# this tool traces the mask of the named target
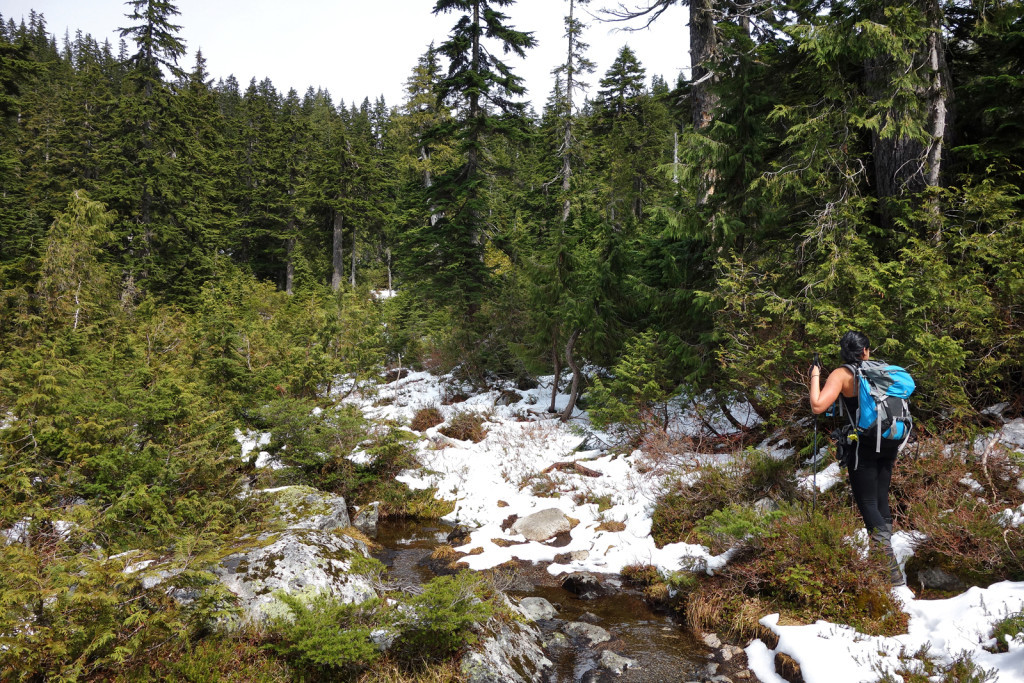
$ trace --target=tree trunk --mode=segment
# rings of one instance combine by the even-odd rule
[[[929,27],[931,31],[928,38],[928,65],[930,73],[929,96],[929,115],[931,122],[931,138],[927,158],[927,174],[926,181],[928,186],[936,186],[940,185],[942,152],[946,133],[948,104],[952,97],[951,82],[945,56],[945,44],[942,33],[942,9],[935,0],[930,0],[929,5]]]
[[[354,289],[356,285],[356,232],[354,226],[352,230],[352,239],[350,253],[351,266],[350,269],[350,286]]]
[[[718,96],[712,92],[711,87],[716,80],[712,68],[717,52],[717,40],[714,13],[713,0],[690,0],[690,52],[692,68],[692,118],[695,131],[706,130],[713,122],[714,110],[718,102]],[[705,205],[715,191],[716,173],[711,165],[702,172],[701,190],[698,200],[698,205]]]
[[[392,255],[391,248],[387,247],[385,250],[386,257],[387,277],[387,287],[389,293],[393,291],[392,270],[391,264],[392,262]]]
[[[570,419],[576,403],[579,393],[581,381],[581,372],[574,358],[574,348],[581,332],[580,328],[575,328],[572,333],[566,345],[565,352],[567,362],[572,372],[572,380],[569,401],[561,416],[561,421],[566,422]]]
[[[715,79],[710,68],[717,51],[717,40],[715,32],[715,22],[713,8],[713,0],[693,0],[690,4],[690,51],[693,88],[692,92],[693,108],[692,112],[694,129],[701,130],[708,127],[712,122],[714,109],[719,98],[710,89]]]
[[[551,399],[550,405],[547,412],[552,413],[556,413],[556,399],[558,392],[560,382],[561,368],[561,353],[558,347],[558,338],[555,334],[552,341],[552,358],[554,366],[554,377],[552,386]]]
[[[294,258],[295,242],[295,238],[290,238],[286,240],[286,265],[285,290],[287,295],[292,295],[293,291],[295,270]],[[294,230],[294,224],[290,227]]]
[[[331,285],[334,292],[338,292],[344,279],[343,231],[343,217],[340,211],[335,210],[333,220],[332,270],[332,280]]]
[[[877,130],[873,135],[873,158],[875,174],[875,192],[878,199],[883,224],[891,228],[895,217],[889,200],[899,196],[916,194],[931,186],[937,186],[941,176],[941,160],[947,122],[947,107],[950,94],[948,69],[944,57],[945,47],[942,35],[942,11],[936,0],[927,0],[925,18],[929,35],[924,49],[913,57],[914,68],[924,75],[926,82],[917,87],[918,98],[925,103],[925,111],[918,110],[912,105],[908,108],[892,108],[885,112],[880,129],[909,117],[927,117],[923,127],[929,132],[927,141],[916,140],[904,135],[882,137]],[[867,60],[866,65],[867,88],[870,95],[878,100],[891,97],[891,84],[897,66],[892,58],[884,56]],[[884,16],[877,15],[875,21],[884,21]]]
[[[678,170],[679,164],[679,139],[678,130],[673,130],[673,164],[672,179],[673,183],[678,184],[679,182]]]

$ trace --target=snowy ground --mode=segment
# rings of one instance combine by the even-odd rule
[[[616,573],[630,563],[654,564],[664,571],[699,569],[711,572],[728,562],[728,553],[713,557],[704,546],[679,543],[656,548],[650,535],[653,506],[665,474],[645,454],[609,455],[604,450],[612,438],[591,429],[585,415],[578,412],[567,426],[544,412],[550,401],[550,378],[541,378],[540,388],[504,395],[496,390],[453,405],[443,405],[443,399],[459,390],[449,379],[416,372],[371,393],[354,392],[347,400],[356,402],[368,417],[408,421],[419,408],[437,406],[447,419],[459,411],[475,411],[487,416],[488,436],[478,444],[441,436],[436,427],[425,431],[418,447],[423,469],[403,473],[399,479],[413,488],[436,487],[439,496],[457,503],[447,521],[464,524],[473,530],[468,543],[457,550],[477,553],[461,558],[473,569],[491,568],[513,558],[550,563],[549,571],[555,574],[573,571]],[[775,652],[785,652],[800,664],[806,683],[870,682],[899,665],[899,655],[911,656],[927,645],[932,656],[945,663],[965,652],[985,669],[997,669],[999,683],[1024,683],[1024,634],[1019,635],[1006,654],[988,653],[990,626],[1002,617],[1024,610],[1024,583],[1003,582],[984,589],[974,588],[950,600],[916,600],[906,587],[895,589],[910,617],[908,634],[887,638],[865,636],[847,626],[823,622],[802,626],[779,626],[778,615],[766,615],[762,622],[780,636],[775,651],[758,639],[746,648],[753,672],[765,683],[781,681],[774,668]],[[500,527],[511,514],[522,516],[555,507],[577,522],[568,545],[557,547],[526,540]],[[674,410],[673,423],[678,431],[695,434],[709,421],[718,432],[728,431],[729,423],[714,409],[691,400]],[[835,463],[802,484],[823,490],[843,480]],[[912,553],[913,534],[896,533],[893,544],[902,562]],[[544,473],[551,465],[575,461],[602,475],[596,477],[558,469]],[[1024,441],[1024,420],[1007,424],[1007,442]],[[746,405],[731,408],[740,423],[756,419]],[[728,459],[728,455],[681,453],[678,459]],[[793,453],[784,444],[762,445],[781,456]],[[259,446],[256,438],[242,441],[244,454]],[[1018,523],[1022,510],[1007,511],[1008,521]],[[575,558],[569,563],[553,563],[556,555]],[[560,394],[555,404],[561,410],[569,397]],[[614,521],[624,525],[621,531],[608,530]],[[607,508],[599,512],[598,500]]]

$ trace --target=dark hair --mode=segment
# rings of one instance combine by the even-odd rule
[[[848,363],[855,364],[862,360],[863,351],[870,348],[870,343],[868,337],[861,332],[852,330],[845,333],[840,341],[840,354],[844,363]]]

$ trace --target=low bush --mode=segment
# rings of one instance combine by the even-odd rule
[[[801,495],[796,486],[796,463],[790,459],[780,459],[757,449],[748,449],[736,455],[731,462],[695,464],[691,471],[677,478],[657,500],[652,521],[652,535],[659,547],[669,543],[692,540],[691,536],[698,523],[714,513],[735,505],[752,504],[764,498],[779,500],[798,500]]]
[[[780,611],[787,618],[808,623],[818,619],[847,623],[867,634],[891,635],[905,630],[907,617],[890,593],[884,558],[874,552],[865,556],[864,548],[855,540],[861,521],[848,509],[829,511],[828,515],[816,515],[810,518],[796,509],[787,509],[770,523],[770,530],[762,536],[757,552],[741,552],[712,578],[704,581],[687,596],[686,612],[692,626],[728,633],[737,638],[750,637],[759,633],[758,618],[769,611]]]
[[[427,406],[416,411],[410,423],[411,429],[421,432],[443,423],[444,419],[443,415],[438,407],[434,406]]]
[[[283,398],[271,402],[260,410],[258,426],[271,433],[271,441],[264,449],[286,468],[272,472],[273,483],[290,484],[307,484],[322,490],[348,495],[358,484],[356,467],[347,457],[356,446],[368,436],[366,422],[358,408],[347,403],[334,409],[315,410],[316,406],[311,400]]]
[[[993,625],[992,636],[996,641],[995,648],[996,652],[1008,652],[1009,648],[1009,642],[1014,641],[1020,644],[1024,639],[1024,610],[1010,615],[1000,620]]]
[[[145,670],[129,673],[122,671],[122,677],[114,678],[114,682],[148,680],[172,683],[191,683],[195,681],[214,681],[228,683],[285,683],[294,679],[288,665],[263,646],[261,635],[249,632],[235,634],[216,634],[176,651],[161,652],[159,656],[153,656]]]
[[[948,662],[940,661],[930,654],[928,644],[912,655],[905,652],[899,654],[900,666],[894,671],[878,671],[881,667],[876,664],[873,668],[881,674],[875,683],[994,683],[999,680],[997,669],[986,670],[976,663],[967,651],[955,656]]]
[[[494,612],[494,607],[486,598],[486,585],[481,578],[468,571],[455,575],[437,577],[425,585],[422,594],[410,597],[401,611],[399,650],[410,658],[437,659],[448,655],[467,644],[475,643],[478,637],[471,631],[475,624],[487,620]]]
[[[474,412],[458,411],[452,416],[447,425],[439,429],[440,433],[450,438],[478,443],[486,437],[488,431],[483,427],[486,417]]]
[[[782,511],[759,512],[752,505],[732,504],[727,507],[713,512],[698,522],[695,527],[697,539],[708,546],[713,553],[718,554],[739,543],[760,544],[764,537],[772,532],[772,522],[784,515]]]
[[[915,555],[907,566],[908,576],[912,577],[918,568],[938,567],[971,585],[987,585],[995,581],[1024,579],[1024,530],[1004,526],[1000,517],[1006,509],[1024,504],[1024,492],[1015,487],[1021,473],[1004,452],[994,452],[984,459],[973,453],[948,452],[943,444],[928,442],[921,445],[920,452],[899,459],[894,470],[892,487],[896,528],[913,528],[922,534],[915,547]]]
[[[271,627],[275,632],[270,643],[270,647],[298,671],[314,678],[325,678],[333,676],[350,676],[366,668],[380,657],[380,651],[370,637],[372,629],[388,624],[391,619],[391,612],[384,602],[375,599],[357,604],[340,602],[327,594],[319,594],[307,600],[293,595],[278,592],[277,597],[288,607],[290,614],[272,621]]]

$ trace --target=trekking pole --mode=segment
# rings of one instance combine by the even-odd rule
[[[812,519],[816,511],[816,497],[817,489],[816,482],[817,462],[818,446],[817,448],[818,432],[818,414],[812,410],[814,413],[814,437],[813,442],[812,465]],[[816,366],[821,368],[819,354],[815,352],[812,363],[812,369]]]

